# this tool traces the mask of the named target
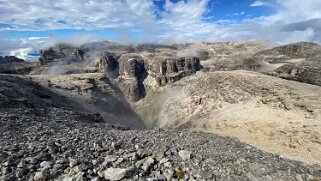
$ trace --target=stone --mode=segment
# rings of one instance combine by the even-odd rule
[[[126,169],[118,168],[110,168],[106,169],[103,173],[104,175],[104,177],[106,180],[117,181],[123,179],[126,175],[126,171],[127,171]]]
[[[144,171],[148,171],[150,168],[154,163],[155,162],[153,158],[149,157],[147,157],[144,161],[142,167],[142,168]]]
[[[19,168],[24,168],[26,164],[24,159],[21,159],[17,166]]]
[[[35,177],[34,175],[34,180],[37,181],[45,181],[50,179],[50,174],[49,170],[43,170],[39,172],[36,172]]]
[[[153,152],[153,158],[157,161],[159,162],[161,160],[165,157],[165,155],[164,151],[156,151],[158,152]]]
[[[77,159],[69,158],[69,167],[73,167],[77,165],[78,164],[78,160]]]
[[[185,161],[186,161],[190,159],[191,159],[191,152],[186,150],[180,150],[179,153],[180,158]]]
[[[40,167],[42,167],[42,169],[48,169],[52,167],[52,162],[46,161],[44,161],[40,163]]]

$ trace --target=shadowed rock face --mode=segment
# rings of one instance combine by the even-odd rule
[[[118,83],[121,89],[128,98],[132,101],[137,101],[145,96],[145,87],[144,83],[145,78],[149,75],[154,79],[158,86],[164,86],[168,84],[168,83],[172,83],[186,76],[192,75],[197,71],[201,69],[200,61],[198,57],[167,58],[160,57],[156,57],[149,59],[144,58],[140,54],[132,53],[124,53],[120,56],[115,53],[106,52],[102,54],[99,63],[99,71],[106,73],[108,77],[113,78],[118,78]]]
[[[198,57],[193,57],[189,58],[181,57],[183,58],[175,59],[169,59],[159,60],[158,67],[159,65],[159,71],[154,74],[155,75],[155,79],[156,81],[159,86],[163,86],[169,83],[172,83],[186,76],[192,75],[201,69],[200,61]]]
[[[66,61],[80,61],[84,59],[84,51],[78,48],[63,44],[60,44],[53,47],[48,48],[50,49],[45,49],[40,51],[41,56],[39,59],[42,64],[48,63],[50,62],[61,61],[62,59]]]
[[[137,55],[123,55],[119,60],[119,82],[118,82],[121,89],[125,94],[131,101],[137,101],[145,96],[145,89],[143,83],[144,79],[146,78],[148,74],[145,65],[144,61],[141,56]]]
[[[99,70],[100,72],[104,72],[106,73],[108,77],[113,78],[117,78],[119,74],[119,62],[118,64],[119,55],[115,54],[116,53],[104,52],[106,53],[102,53],[101,58],[99,60]]]
[[[9,63],[22,63],[25,61],[22,59],[18,58],[14,56],[3,56],[5,57],[0,56],[0,64]]]
[[[3,56],[5,57],[0,56],[0,73],[7,74],[28,74],[32,69],[38,65],[38,63],[36,62],[26,62],[22,59],[18,58],[14,56]]]

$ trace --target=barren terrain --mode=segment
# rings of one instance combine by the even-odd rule
[[[246,71],[232,71],[230,72],[199,73],[174,84],[158,95],[162,101],[158,102],[156,107],[150,106],[154,110],[159,110],[155,113],[153,112],[143,111],[139,112],[145,120],[157,122],[147,124],[163,127],[172,128],[182,128],[205,131],[227,136],[233,136],[267,151],[280,154],[286,157],[308,162],[321,164],[320,156],[321,146],[321,121],[321,87],[284,80]],[[155,99],[153,94],[151,98],[147,97],[144,101],[148,102],[148,99]],[[145,106],[148,104],[142,102],[136,104]],[[147,111],[150,107],[144,107]],[[141,106],[137,109],[143,110]]]

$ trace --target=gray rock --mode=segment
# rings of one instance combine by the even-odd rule
[[[35,177],[34,175],[34,180],[37,181],[42,181],[49,180],[50,178],[50,174],[49,170],[43,170],[39,172],[36,172]]]
[[[43,169],[48,169],[52,167],[52,162],[46,161],[44,161],[40,163],[40,167]]]
[[[144,171],[148,171],[150,168],[154,163],[155,162],[153,158],[149,157],[148,158],[147,157],[143,163],[142,168]]]
[[[76,166],[78,164],[78,160],[77,159],[69,158],[69,166],[72,167]]]
[[[127,170],[126,169],[118,168],[109,168],[102,173],[104,173],[104,177],[106,180],[117,181],[123,179],[126,175]]]
[[[186,161],[190,159],[191,159],[192,154],[191,153],[190,151],[184,150],[180,150],[179,152],[179,156],[180,156],[182,160]]]

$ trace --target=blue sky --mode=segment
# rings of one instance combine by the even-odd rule
[[[309,41],[320,42],[321,38],[321,0],[207,0],[100,0],[0,0],[0,55],[13,55],[28,59],[30,53],[34,54],[42,48],[61,42],[65,42],[77,45],[88,42],[106,40],[121,42],[132,42],[173,43],[207,41],[215,42],[220,41],[266,40],[281,44],[299,41]]]

